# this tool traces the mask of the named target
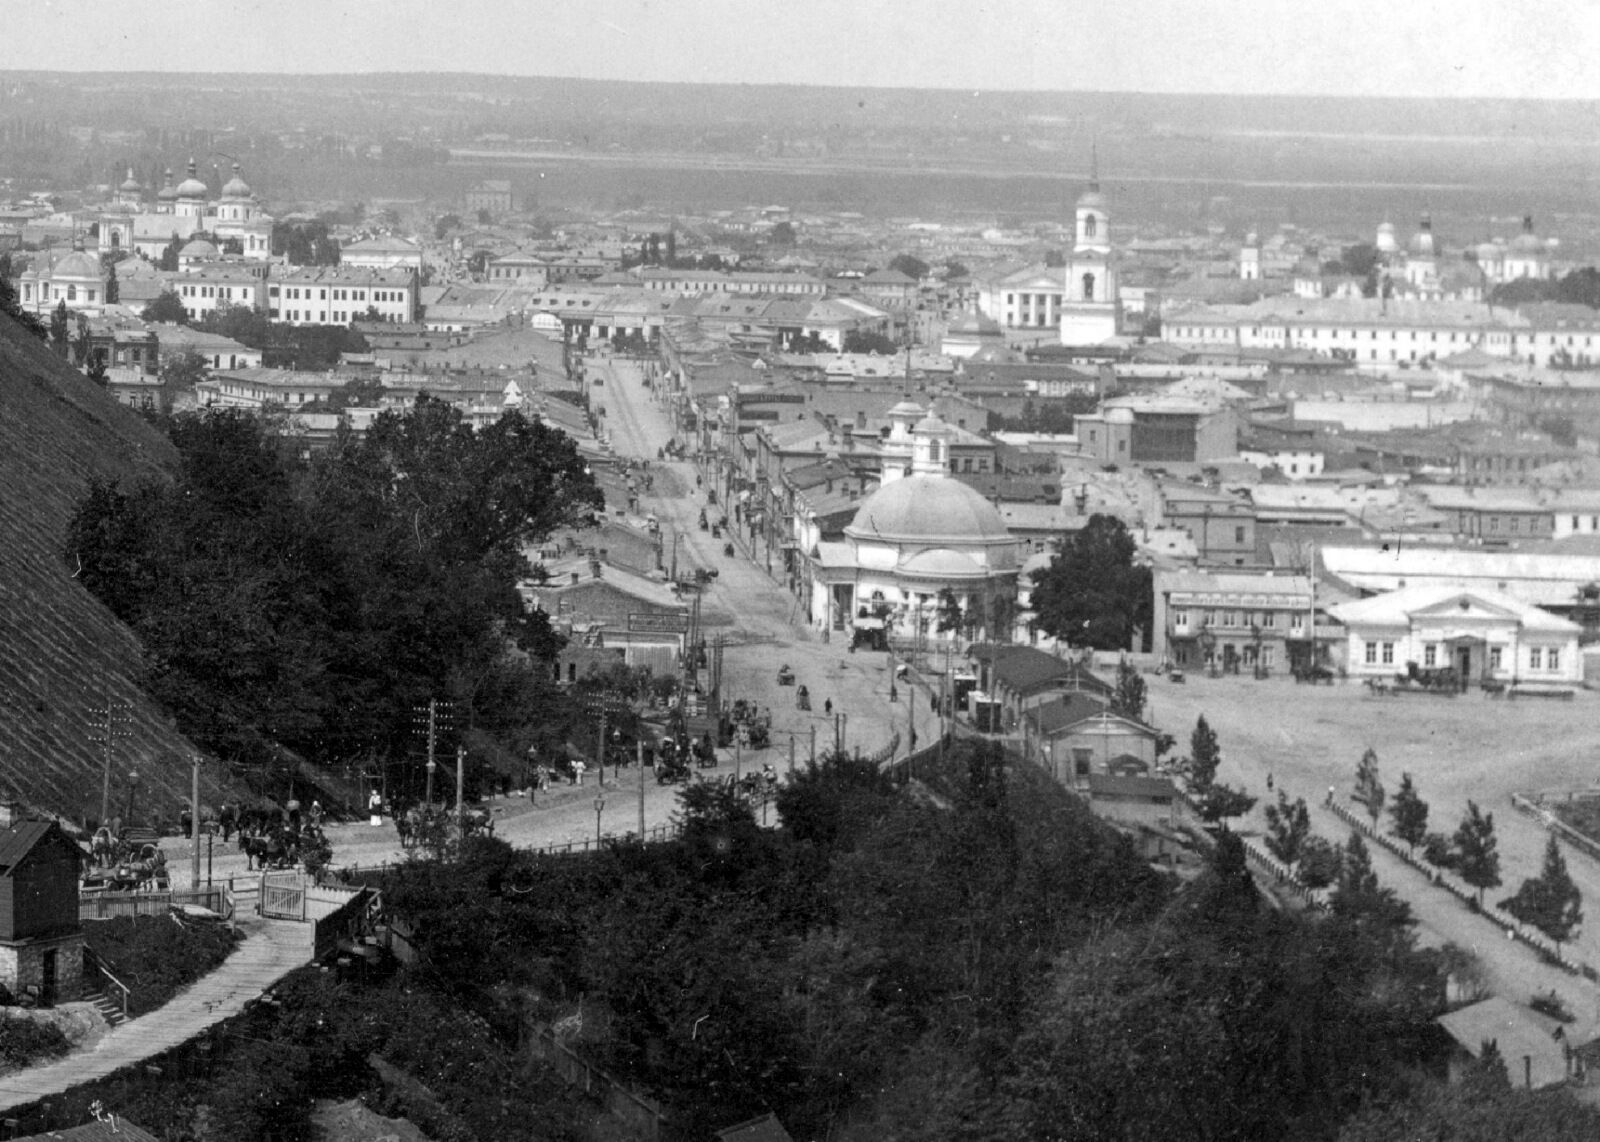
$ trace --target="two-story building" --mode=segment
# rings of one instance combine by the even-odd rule
[[[1183,670],[1278,671],[1308,661],[1311,645],[1313,590],[1309,577],[1262,572],[1157,569],[1153,578],[1153,650],[1158,660]],[[1326,661],[1326,648],[1319,649],[1318,663]]]
[[[308,266],[300,267],[274,267],[266,286],[266,308],[270,319],[294,325],[347,325],[356,320],[376,320],[404,323],[418,320],[418,285],[415,273],[407,269],[346,268],[341,266]]]

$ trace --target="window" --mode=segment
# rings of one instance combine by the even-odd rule
[[[1365,664],[1370,665],[1376,664],[1377,660],[1377,644],[1369,641],[1364,644],[1364,660]]]
[[[1424,659],[1423,666],[1430,668],[1436,666],[1437,656],[1437,646],[1433,643],[1426,643],[1424,649]]]
[[[1382,664],[1387,665],[1393,665],[1394,661],[1394,642],[1384,642],[1382,645],[1381,658]]]
[[[1207,610],[1204,615],[1203,625],[1208,627],[1216,625],[1216,612],[1213,610]]]
[[[1271,629],[1276,627],[1277,614],[1273,611],[1263,611],[1260,615],[1260,625],[1265,629]]]
[[[1536,670],[1542,669],[1543,652],[1542,648],[1534,647],[1529,649],[1529,664],[1531,669]]]
[[[1176,629],[1186,629],[1189,621],[1187,609],[1173,610],[1173,624]]]
[[[1275,664],[1275,647],[1270,645],[1265,645],[1260,648],[1260,663],[1262,667],[1271,669]]]
[[[1233,627],[1237,625],[1236,621],[1237,617],[1236,612],[1228,610],[1223,612],[1221,625],[1225,628]]]

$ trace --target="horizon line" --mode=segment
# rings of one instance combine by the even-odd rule
[[[101,68],[75,69],[0,67],[0,76],[142,76],[180,78],[213,77],[236,80],[256,77],[281,79],[330,78],[402,78],[410,76],[451,77],[502,80],[538,80],[642,86],[675,86],[737,89],[865,90],[914,93],[960,93],[1034,96],[1145,96],[1166,98],[1291,99],[1319,100],[1460,103],[1482,102],[1503,103],[1600,104],[1600,96],[1552,95],[1526,96],[1442,94],[1355,94],[1343,92],[1208,90],[1155,90],[1144,88],[1087,88],[916,86],[865,82],[853,83],[760,82],[675,79],[639,79],[539,73],[414,69],[392,70],[327,70],[267,71]]]

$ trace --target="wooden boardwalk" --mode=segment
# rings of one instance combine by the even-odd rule
[[[240,920],[241,944],[219,967],[162,1007],[107,1032],[93,1048],[73,1053],[54,1063],[0,1076],[0,1112],[65,1091],[84,1082],[102,1078],[179,1045],[208,1028],[240,1012],[248,1001],[255,999],[294,969],[309,962],[311,953],[305,924],[248,917]]]

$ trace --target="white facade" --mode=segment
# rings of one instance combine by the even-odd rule
[[[417,306],[416,277],[408,270],[347,269],[339,266],[321,267],[285,267],[274,271],[267,284],[267,311],[272,320],[295,325],[328,324],[343,325],[369,317],[368,309],[376,309],[379,320],[402,323],[415,321]]]
[[[1466,683],[1488,680],[1527,685],[1574,685],[1582,681],[1578,625],[1499,592],[1421,585],[1331,607],[1328,611],[1347,628],[1346,667],[1352,677],[1385,679],[1408,672],[1410,662],[1422,669],[1455,668]]]

